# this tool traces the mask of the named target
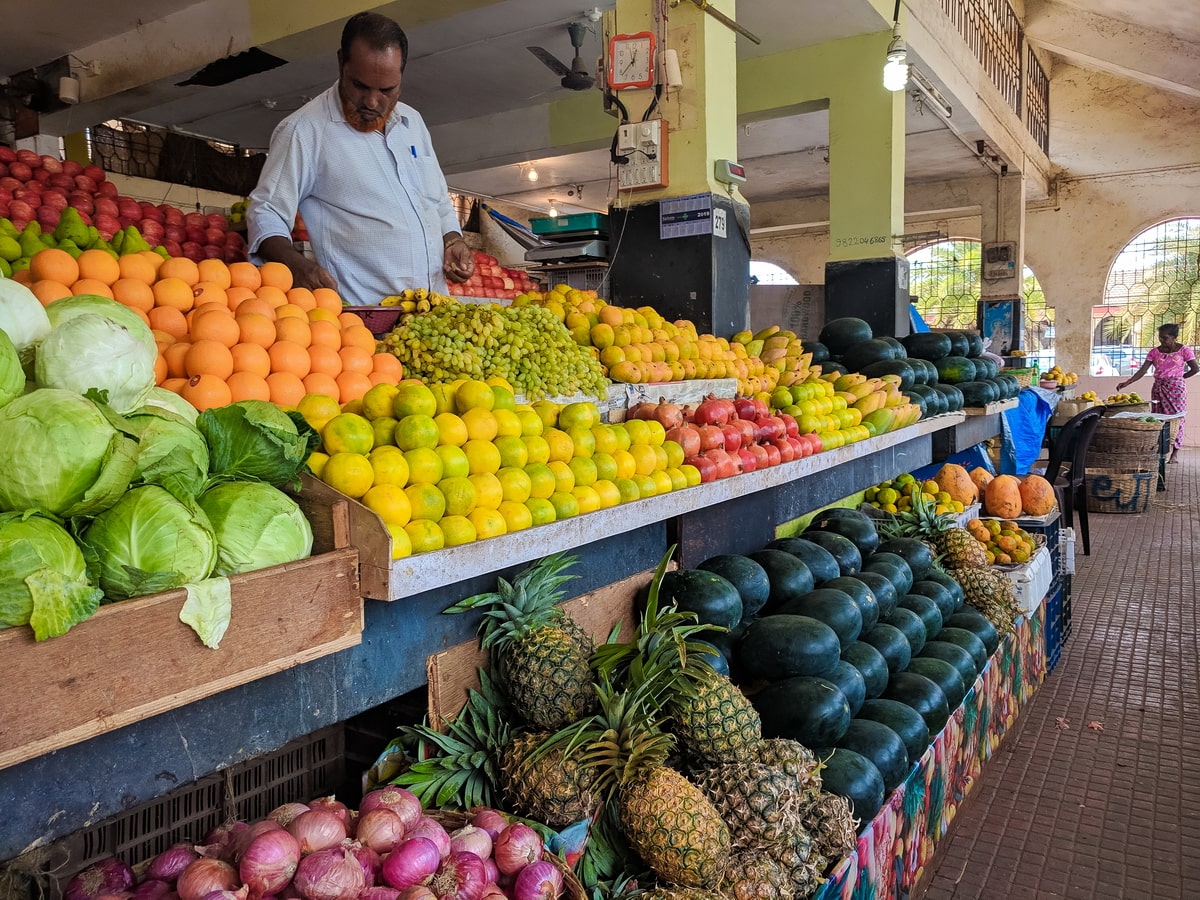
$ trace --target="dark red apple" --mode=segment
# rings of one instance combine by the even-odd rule
[[[106,181],[98,185],[97,194],[101,196],[115,198],[120,195],[115,183]]]
[[[81,190],[91,193],[95,193],[97,189],[97,182],[85,174],[82,174],[75,177],[75,186]],[[85,173],[89,167],[85,167]]]
[[[152,220],[162,224],[164,220],[164,215],[154,204],[146,203],[141,203],[140,208],[143,220]]]
[[[160,224],[152,220],[143,220],[136,225],[146,241],[153,246],[164,239],[164,227]]]
[[[209,227],[218,228],[224,231],[228,229],[228,221],[224,215],[220,213],[209,213],[206,218],[207,223]]]
[[[51,173],[42,168],[34,168],[32,174],[32,180],[45,184],[51,177]]]
[[[97,196],[94,201],[94,207],[96,215],[106,215],[115,218],[119,215],[119,209],[115,201],[110,198]]]
[[[62,167],[62,172],[67,175],[73,178],[77,175],[82,174],[83,166],[75,160],[63,160]]]
[[[17,153],[11,148],[4,145],[0,145],[0,162],[9,165],[17,160]]]
[[[28,149],[19,149],[17,152],[17,160],[32,169],[42,168],[42,160],[40,154]]]
[[[170,257],[178,257],[183,256],[182,248],[180,243],[173,241],[167,241],[163,240],[161,244],[167,252]]]
[[[43,230],[52,229],[56,227],[61,217],[61,211],[55,208],[46,206],[40,206],[36,212],[36,218]]]
[[[63,171],[63,163],[55,157],[47,155],[41,155],[41,167],[51,174],[60,173]]]
[[[185,230],[188,241],[200,244],[205,243],[205,237],[204,228],[190,225],[187,225]]]
[[[80,174],[89,178],[97,185],[106,181],[106,173],[101,167],[94,165],[85,165],[82,169]]]
[[[121,229],[121,225],[115,217],[105,214],[97,214],[94,219],[94,223],[100,233],[108,241],[114,234]]]
[[[226,263],[230,263],[242,261],[246,261],[247,258],[244,250],[235,247],[225,246],[223,253],[223,258]]]
[[[202,245],[198,243],[189,241],[182,244],[182,255],[197,262],[205,258],[204,250]]]
[[[227,247],[234,247],[245,250],[245,239],[241,233],[237,232],[228,232],[225,237],[224,242]]]
[[[187,240],[187,234],[186,230],[182,225],[174,224],[166,224],[163,229],[164,237],[177,243],[181,243]]]
[[[166,208],[161,207],[164,217],[164,223],[181,226],[185,226],[185,216],[183,212],[175,207],[166,206]]]
[[[224,249],[223,245],[214,245],[210,244],[203,247],[203,252],[204,258],[211,259],[222,259],[224,255]]]
[[[25,200],[17,199],[13,199],[10,203],[10,216],[14,221],[19,218],[27,223],[36,217],[36,213],[35,208]]]
[[[68,204],[82,212],[93,214],[95,211],[93,199],[90,195],[79,192],[72,192],[67,199]],[[44,202],[47,202],[51,194],[47,193],[44,197]]]
[[[189,227],[197,227],[202,229],[207,226],[207,219],[204,213],[192,212],[185,215],[185,225]]]
[[[68,199],[60,194],[56,193],[48,193],[43,196],[41,205],[45,207],[56,209],[60,211],[68,206]]]
[[[76,190],[74,178],[65,174],[65,173],[50,174],[47,182],[48,187],[61,188],[66,189],[68,192]]]
[[[209,227],[204,230],[205,243],[216,245],[223,245],[226,232],[220,229]]]

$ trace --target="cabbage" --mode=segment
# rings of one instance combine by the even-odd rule
[[[183,502],[158,485],[145,485],[129,491],[113,506],[96,517],[83,535],[83,548],[89,562],[99,574],[99,584],[108,600],[120,600],[167,590],[208,578],[216,562],[216,542],[208,517],[193,503]]]
[[[87,314],[94,314],[103,316],[122,326],[157,354],[157,345],[150,328],[138,314],[128,307],[114,300],[97,295],[77,295],[55,301],[45,308],[52,329],[77,316]]]
[[[258,480],[277,485],[294,482],[305,467],[311,451],[319,444],[320,437],[297,413],[294,418],[285,413],[275,404],[263,401],[247,400],[205,410],[199,416],[197,423],[209,446],[212,474],[242,479]]]
[[[159,484],[181,499],[195,497],[202,491],[209,475],[209,457],[207,445],[196,427],[177,414],[157,407],[145,406],[124,418],[138,442],[136,482]]]
[[[27,287],[11,279],[0,277],[0,327],[9,337],[24,361],[31,358],[36,345],[51,331],[47,310]]]
[[[197,501],[211,522],[218,543],[218,556],[214,575],[229,575],[256,570],[309,557],[312,547],[312,533],[310,524],[294,500],[274,487],[260,482],[235,482],[220,483],[203,493]]]
[[[29,513],[8,513],[0,515],[0,627],[31,624],[37,641],[61,635],[74,625],[90,617],[97,610],[102,592],[88,583],[84,557],[69,533],[50,519]]]
[[[0,328],[0,408],[24,393],[26,381],[19,354],[15,346],[7,334]]]
[[[174,392],[160,387],[153,387],[147,396],[142,407],[138,412],[145,412],[150,407],[167,410],[185,418],[191,425],[196,425],[199,413],[196,408]]]
[[[41,388],[16,399],[0,409],[0,511],[38,510],[61,517],[94,515],[109,507],[127,490],[136,468],[137,443],[120,433],[93,402],[73,392]]]
[[[83,313],[71,317],[54,327],[38,348],[35,367],[36,379],[39,386],[73,391],[84,395],[94,392],[91,397],[110,406],[119,413],[125,414],[140,406],[155,383],[156,348],[146,346],[135,334],[113,319],[94,313]]]

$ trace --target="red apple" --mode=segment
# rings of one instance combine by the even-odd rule
[[[186,230],[182,225],[172,224],[166,224],[163,229],[165,238],[178,243],[181,243],[187,240],[187,234]]]
[[[47,155],[41,155],[41,167],[51,174],[63,172],[63,163],[58,158]]]
[[[156,221],[144,219],[137,224],[138,229],[142,234],[146,241],[152,246],[164,239],[164,227]]]
[[[4,163],[0,163],[0,178],[4,178],[9,176],[9,171],[8,164]]]
[[[161,224],[164,220],[163,213],[154,204],[146,203],[141,203],[140,208],[143,220],[149,219],[157,222]]]
[[[9,203],[14,199],[12,191],[6,189],[0,188],[0,202]]]
[[[237,232],[227,232],[225,236],[224,242],[227,247],[235,247],[241,249],[245,249],[245,239],[241,233]]]
[[[82,165],[76,161],[67,159],[63,161],[61,171],[65,174],[73,178],[77,175],[82,174]]]
[[[246,261],[247,258],[244,250],[242,249],[226,246],[223,253],[223,258],[226,263],[230,263],[242,261]]]
[[[207,227],[207,220],[205,214],[197,212],[192,212],[185,215],[185,225],[189,227],[195,227],[202,228]]]
[[[208,227],[218,228],[224,231],[228,229],[228,221],[223,214],[214,212],[207,215],[206,219]]]
[[[49,181],[51,174],[46,170],[42,168],[34,168],[32,174],[32,180],[44,184]]]
[[[1,162],[7,165],[12,163],[17,160],[17,153],[11,148],[4,145],[0,145],[0,162]]]
[[[213,259],[222,259],[224,255],[224,249],[223,245],[214,245],[210,244],[203,247],[203,252],[204,258]]]
[[[119,209],[115,201],[108,197],[97,196],[94,201],[94,208],[97,215],[106,215],[115,218],[119,215]]]
[[[42,206],[54,209],[61,211],[68,206],[68,199],[60,194],[56,193],[47,193],[42,199]]]
[[[32,169],[41,168],[42,164],[41,156],[37,153],[28,149],[19,149],[17,152],[17,160],[26,165]]]
[[[203,227],[189,225],[185,227],[185,231],[188,241],[200,244],[205,243],[205,236]]]
[[[81,174],[89,178],[97,185],[106,181],[106,173],[101,167],[94,165],[87,165],[82,168]]]
[[[101,196],[115,198],[120,194],[115,183],[106,181],[98,185],[97,194]]]
[[[19,199],[13,199],[10,203],[10,216],[15,225],[16,219],[20,219],[27,223],[33,220],[36,216],[35,208],[26,201]]]
[[[180,243],[173,241],[168,241],[164,240],[161,244],[167,252],[170,257],[180,257],[184,255]]]
[[[49,176],[47,183],[48,187],[67,189],[68,192],[76,190],[74,179],[61,172]]]
[[[136,226],[140,221],[140,217],[136,216],[130,216],[122,214],[118,218],[122,228],[132,225]]]
[[[94,213],[94,204],[91,196],[80,192],[72,192],[67,199],[68,204],[77,209],[82,213],[86,211],[89,215]],[[47,193],[43,200],[48,200],[51,194]]]
[[[220,229],[209,227],[204,230],[205,243],[215,245],[223,245],[226,232]]]
[[[108,239],[122,227],[116,217],[109,214],[97,212],[94,218],[94,223],[101,234],[108,234]]]
[[[205,258],[202,244],[189,241],[182,244],[182,255],[197,262]]]
[[[162,210],[165,224],[171,224],[181,226],[185,226],[185,216],[183,212],[177,208],[163,204],[160,208]]]
[[[43,230],[52,229],[56,227],[61,217],[61,211],[55,208],[46,206],[40,206],[36,212],[36,218]]]
[[[24,183],[26,188],[39,194],[42,194],[47,188],[46,184],[34,178],[31,178]]]
[[[42,205],[41,201],[42,195],[23,186],[13,191],[13,199],[29,202],[34,207]]]
[[[85,174],[82,174],[75,177],[75,186],[81,190],[91,193],[95,193],[97,189],[97,182]],[[91,167],[85,167],[85,171]]]
[[[136,221],[140,221],[143,218],[141,205],[135,200],[127,197],[116,197],[120,217],[132,218]]]

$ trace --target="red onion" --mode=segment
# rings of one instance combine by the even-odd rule
[[[314,851],[300,862],[293,883],[294,887],[305,900],[343,900],[356,897],[367,885],[362,868],[355,857],[341,846]],[[332,816],[332,813],[317,813]]]
[[[171,886],[168,882],[156,879],[149,879],[140,883],[132,892],[131,896],[137,900],[161,900],[166,894],[171,893]]]
[[[503,889],[494,883],[489,883],[485,888],[480,900],[509,900],[508,895],[504,893]]]
[[[437,896],[427,887],[418,885],[406,889],[400,892],[398,900],[438,900]]]
[[[224,858],[232,845],[237,839],[239,835],[244,833],[249,827],[247,823],[240,821],[234,821],[219,825],[212,829],[206,837],[203,846],[196,848],[198,855],[213,858]]]
[[[173,883],[184,869],[200,856],[191,845],[180,843],[174,845],[151,860],[145,874],[146,879],[155,879]]]
[[[238,874],[232,865],[223,861],[209,858],[199,858],[186,868],[178,878],[176,888],[182,900],[201,900],[214,891],[235,889],[238,885]]]
[[[239,863],[239,874],[242,882],[256,895],[278,891],[288,884],[295,874],[300,858],[300,846],[296,838],[272,822],[274,828],[256,836],[245,848]]]
[[[406,838],[424,837],[432,841],[437,847],[440,855],[443,859],[450,851],[450,839],[444,828],[435,820],[423,815],[406,834]]]
[[[384,883],[394,888],[403,889],[419,884],[437,871],[442,857],[438,846],[431,840],[425,837],[414,837],[405,840],[383,859],[380,875]]]
[[[113,856],[99,861],[79,872],[68,883],[63,893],[64,900],[95,900],[102,895],[118,893],[132,887],[134,883],[134,874],[131,868],[122,861]]]
[[[397,900],[401,896],[401,892],[394,888],[383,886],[376,886],[374,887],[369,887],[360,894],[358,900]]]
[[[359,814],[362,815],[374,809],[381,807],[387,808],[399,815],[404,824],[406,829],[411,828],[422,815],[422,809],[419,799],[412,793],[402,788],[388,787],[369,792],[365,795],[359,805]]]
[[[350,815],[348,807],[343,803],[337,800],[333,795],[315,799],[309,802],[308,807],[314,810],[319,809],[334,813],[342,820],[343,824],[349,828],[350,820]]]
[[[486,831],[493,841],[510,824],[508,818],[498,811],[490,808],[480,808],[472,815],[471,824]]]
[[[435,895],[441,900],[480,900],[487,881],[482,860],[476,854],[461,851],[451,853],[445,858],[429,884]]]
[[[247,900],[249,893],[249,889],[244,886],[237,890],[220,890],[211,892],[204,896],[203,900]]]
[[[539,834],[532,828],[521,823],[513,823],[496,840],[493,856],[498,869],[503,874],[515,874],[528,865],[540,860],[543,852],[543,843]]]
[[[451,852],[463,851],[470,852],[484,860],[488,859],[491,855],[493,843],[492,839],[486,831],[473,825],[467,825],[450,834],[451,844]]]
[[[381,807],[362,814],[358,822],[355,840],[379,853],[389,853],[398,842],[404,838],[407,827],[399,815],[390,809]]]
[[[261,836],[269,832],[285,830],[278,823],[270,819],[266,819],[256,822],[243,831],[239,832],[230,845],[227,854],[221,857],[237,866],[240,862],[248,847]]]
[[[367,884],[371,885],[375,884],[382,866],[382,857],[378,852],[355,841],[346,840],[343,845],[358,861],[363,869]]]
[[[323,810],[309,810],[299,814],[285,827],[299,842],[301,854],[306,855],[313,852],[337,847],[348,835],[346,825],[335,813]]]
[[[490,856],[483,859],[486,874],[490,882],[497,882],[501,875],[493,859]]]
[[[563,878],[561,873],[553,863],[546,861],[538,861],[526,866],[517,877],[514,894],[514,900],[557,900],[563,888]]]
[[[276,822],[285,828],[299,815],[310,810],[307,805],[300,803],[285,803],[278,807],[268,814],[267,818]]]

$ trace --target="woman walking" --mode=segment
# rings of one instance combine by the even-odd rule
[[[1146,360],[1133,376],[1117,385],[1118,392],[1143,377],[1152,365],[1154,370],[1151,398],[1152,412],[1166,414],[1186,413],[1187,393],[1184,380],[1200,371],[1200,367],[1192,350],[1178,343],[1179,324],[1170,323],[1159,326],[1158,333],[1160,346],[1151,350]],[[1177,420],[1177,429],[1170,459],[1172,463],[1176,462],[1179,449],[1182,445],[1185,420],[1182,416]]]

